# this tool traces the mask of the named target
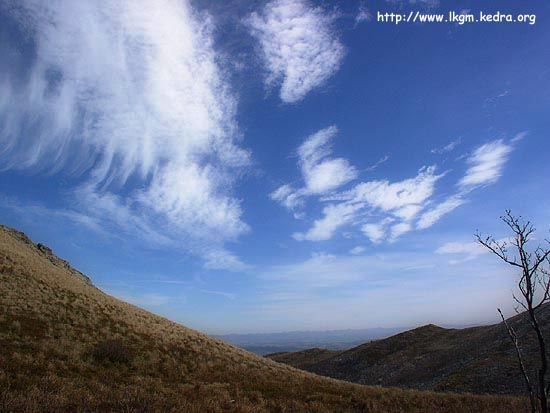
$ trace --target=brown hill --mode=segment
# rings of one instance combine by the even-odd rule
[[[249,353],[116,299],[95,288],[88,278],[54,255],[50,249],[32,242],[22,233],[0,226],[0,374],[0,412],[223,412],[515,412],[526,411],[525,400],[511,397],[489,397],[387,389],[357,385],[317,376]]]
[[[524,391],[524,383],[517,365],[516,355],[502,323],[494,325],[462,329],[446,329],[431,324],[383,339],[370,342],[345,351],[325,353],[320,357],[318,348],[294,353],[279,353],[266,356],[271,359],[322,375],[363,384],[404,387],[425,390],[522,395]],[[523,351],[532,372],[537,355],[537,347],[525,316],[521,314],[509,319],[524,343]],[[546,336],[550,335],[550,306],[541,307],[539,316]]]

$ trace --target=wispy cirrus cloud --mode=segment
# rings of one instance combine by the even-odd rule
[[[282,185],[270,194],[271,198],[291,210],[295,211],[304,205],[304,198],[313,195],[322,195],[330,192],[349,182],[357,177],[358,171],[345,158],[335,158],[331,156],[332,152],[331,143],[339,131],[335,126],[330,126],[310,135],[297,150],[298,162],[304,183],[304,187],[294,188],[288,184]]]
[[[375,170],[381,165],[388,161],[390,158],[390,156],[389,155],[385,155],[382,157],[376,162],[370,166],[365,169],[365,171],[371,171]]]
[[[513,144],[517,143],[517,142],[521,141],[526,138],[529,134],[529,132],[527,131],[522,131],[518,133],[509,141]]]
[[[490,250],[478,242],[472,241],[465,242],[461,241],[452,241],[444,244],[437,248],[435,252],[438,254],[465,254],[471,256],[476,256],[485,254],[490,252]],[[505,237],[497,240],[498,243],[503,244],[509,245],[514,241],[514,237]]]
[[[238,256],[225,249],[214,246],[215,247],[204,247],[203,254],[202,254],[205,261],[204,268],[217,270],[226,269],[237,271],[243,271],[251,268],[251,266],[242,262]]]
[[[442,245],[435,250],[435,254],[445,255],[449,255],[453,257],[448,263],[454,265],[458,264],[476,259],[484,255],[490,253],[488,249],[477,242],[451,241],[453,242],[448,242]],[[498,240],[499,243],[509,244],[512,240],[509,238],[503,238]]]
[[[299,241],[322,241],[332,238],[336,230],[351,222],[354,218],[361,206],[357,204],[347,203],[341,203],[339,204],[329,204],[323,208],[323,217],[314,221],[312,226],[307,232],[297,232],[293,234],[293,238]]]
[[[294,238],[298,240],[320,241],[332,238],[336,230],[350,223],[362,224],[362,230],[372,242],[377,243],[385,239],[395,240],[400,236],[413,229],[410,222],[420,211],[435,191],[435,184],[442,176],[435,173],[435,166],[422,168],[416,177],[394,182],[386,180],[378,180],[359,183],[350,190],[322,197],[321,201],[329,203],[323,209],[323,217],[315,220],[311,228],[306,232],[293,234]],[[372,222],[377,216],[379,221]]]
[[[501,175],[504,166],[512,150],[512,146],[499,139],[480,146],[468,157],[467,161],[469,167],[465,175],[458,183],[459,187],[463,189],[490,184],[496,182]]]
[[[466,201],[461,195],[457,194],[449,197],[442,202],[433,207],[422,214],[419,219],[417,223],[418,229],[425,229],[430,227],[438,221],[445,215],[451,212],[455,209],[464,204]]]
[[[321,130],[307,138],[305,142],[299,147],[298,151],[303,177],[306,185],[304,190],[309,194],[324,194],[335,189],[357,177],[357,171],[345,158],[331,158],[331,143],[338,131],[334,125]]]
[[[339,229],[349,226],[356,228],[375,244],[385,241],[393,242],[410,231],[427,229],[451,212],[468,201],[468,194],[481,186],[495,183],[501,175],[504,166],[513,148],[514,139],[509,144],[502,140],[496,140],[475,148],[466,160],[467,168],[464,175],[456,184],[456,192],[444,196],[437,194],[436,185],[447,173],[438,173],[435,165],[422,167],[414,177],[395,181],[386,179],[374,180],[357,183],[351,189],[336,191],[339,187],[352,181],[358,173],[344,175],[330,174],[336,184],[326,186],[323,191],[307,191],[308,186],[295,190],[289,185],[284,185],[271,194],[272,198],[293,211],[304,207],[303,197],[307,194],[316,196],[323,206],[321,217],[314,220],[308,230],[293,233],[293,238],[299,241],[322,241],[331,239]],[[336,132],[330,127],[309,138],[300,149],[302,166],[305,153],[316,162],[331,154],[326,145],[327,137]],[[443,153],[453,150],[461,140],[452,142],[436,152]],[[341,164],[346,165],[347,171],[357,171],[350,163],[342,159]],[[338,179],[338,176],[346,176],[346,179]],[[307,175],[303,167],[303,176]]]
[[[266,4],[261,11],[252,13],[245,22],[250,28],[252,35],[259,41],[263,61],[267,71],[265,82],[268,87],[280,86],[280,99],[286,103],[294,103],[300,101],[312,90],[323,85],[330,77],[336,73],[345,54],[345,48],[339,40],[333,24],[336,15],[327,12],[321,8],[313,6],[306,0],[273,0]]]
[[[450,152],[451,152],[461,143],[462,139],[458,137],[458,139],[452,141],[446,145],[442,147],[437,148],[433,148],[430,153],[437,154],[444,154]]]
[[[438,254],[464,254],[470,256],[476,256],[488,253],[488,249],[484,247],[478,243],[474,242],[449,242],[444,244],[437,248],[435,252]]]
[[[304,204],[304,201],[302,197],[302,192],[293,188],[290,184],[284,184],[279,187],[269,195],[271,199],[278,202],[286,208],[290,210],[295,210]],[[300,214],[294,214],[297,216]]]
[[[467,157],[466,162],[469,165],[464,176],[457,182],[458,191],[424,213],[420,218],[417,224],[418,229],[424,229],[428,228],[434,224],[447,214],[467,202],[467,196],[470,192],[479,187],[497,182],[501,175],[504,167],[513,149],[513,144],[516,138],[514,138],[508,143],[501,139],[492,141],[478,147]]]
[[[249,153],[238,145],[241,138],[235,117],[237,100],[226,83],[213,46],[211,18],[205,14],[197,14],[186,1],[161,0],[152,11],[144,1],[117,3],[107,1],[43,2],[29,0],[12,4],[8,15],[32,40],[33,52],[24,56],[13,48],[16,42],[0,45],[13,61],[3,65],[4,76],[0,84],[3,98],[0,103],[0,160],[2,169],[42,169],[76,173],[84,183],[74,184],[79,213],[95,217],[97,221],[108,220],[140,237],[146,237],[150,228],[179,245],[181,239],[189,239],[182,247],[209,260],[212,255],[226,253],[224,243],[246,232],[249,227],[243,222],[240,202],[231,194],[235,179],[249,164]],[[234,267],[235,260],[215,259],[217,263],[224,261]]]
[[[415,177],[395,182],[391,182],[388,180],[377,180],[360,183],[350,190],[333,196],[324,197],[326,201],[331,201],[335,200],[355,203],[359,202],[363,202],[373,207],[387,212],[391,211],[397,215],[410,218],[415,215],[414,210],[415,206],[419,206],[433,194],[435,187],[435,183],[443,176],[436,174],[435,166],[421,168]]]
[[[387,226],[393,221],[389,218],[386,218],[378,222],[372,223],[367,223],[362,226],[361,230],[364,234],[373,244],[377,244],[384,240]]]
[[[363,254],[366,250],[367,249],[363,246],[357,246],[353,248],[349,251],[350,254],[355,255],[359,255]]]

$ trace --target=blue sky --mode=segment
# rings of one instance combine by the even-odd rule
[[[502,1],[490,6],[471,1],[417,1],[317,2],[301,0],[210,2],[160,1],[154,11],[137,2],[44,2],[27,0],[0,3],[0,220],[47,244],[94,280],[102,290],[185,324],[212,333],[412,326],[424,323],[467,324],[495,321],[497,305],[511,313],[514,274],[472,242],[476,229],[504,238],[507,234],[497,218],[508,208],[535,221],[541,239],[550,219],[548,194],[550,109],[550,4],[543,1],[520,2]],[[536,14],[536,23],[396,24],[377,22],[377,12],[449,12]]]

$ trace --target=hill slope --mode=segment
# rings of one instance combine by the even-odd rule
[[[503,325],[495,325],[461,329],[447,329],[432,325],[428,325],[380,340],[370,342],[345,351],[325,353],[320,357],[318,348],[294,353],[279,353],[266,356],[271,359],[326,376],[364,384],[374,384],[426,390],[522,395],[524,391],[524,384],[518,368],[515,353]],[[523,340],[523,350],[528,366],[532,366],[537,356],[536,343],[524,315],[520,314],[509,320]],[[550,306],[541,307],[539,318],[547,335],[550,335]]]
[[[0,389],[0,412],[113,411],[136,412],[217,412],[222,411],[245,412],[362,412],[366,411],[385,412],[489,412],[524,411],[526,406],[525,400],[506,397],[485,397],[373,388],[338,381],[313,375],[249,353],[172,322],[109,296],[93,286],[88,278],[57,257],[48,248],[33,243],[22,233],[0,226]]]

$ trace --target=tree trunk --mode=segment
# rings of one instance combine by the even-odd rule
[[[539,399],[542,413],[548,413],[548,400],[546,388],[546,376],[548,367],[546,351],[545,341],[543,336],[537,319],[534,310],[531,308],[529,311],[530,316],[533,327],[536,333],[539,346],[540,360],[541,363],[538,372],[538,387]]]

